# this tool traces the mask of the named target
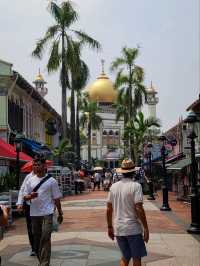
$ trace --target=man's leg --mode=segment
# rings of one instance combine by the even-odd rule
[[[121,257],[120,264],[118,265],[123,266],[128,266],[129,264],[129,263],[131,256],[131,251],[129,247],[128,241],[126,236],[118,236],[116,237],[118,245],[122,254],[122,259]]]
[[[34,251],[34,239],[32,231],[32,223],[30,215],[30,205],[29,205],[25,203],[24,205],[25,211],[25,215],[26,219],[27,229],[29,240],[32,250],[33,253]]]
[[[51,237],[52,227],[53,215],[48,215],[43,217],[42,234],[40,242],[39,256],[40,260],[40,266],[48,266],[50,265],[51,249]]]
[[[133,261],[133,266],[141,266],[141,258],[134,258]]]
[[[129,264],[129,262],[128,262],[122,257],[120,261],[120,266],[128,266]],[[134,264],[134,266],[135,266],[135,265]]]
[[[42,231],[42,217],[34,216],[31,217],[32,221],[32,230],[34,238],[34,251],[35,251],[38,258],[39,260],[39,250],[40,242]]]

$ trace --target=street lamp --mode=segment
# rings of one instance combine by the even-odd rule
[[[148,151],[148,155],[147,153],[149,165],[149,177],[148,175],[149,181],[148,185],[149,187],[149,195],[147,199],[150,200],[155,200],[153,186],[153,182],[152,167],[152,147],[153,147],[152,143],[148,143],[147,145]]]
[[[194,112],[190,112],[185,122],[191,125],[191,131],[187,137],[190,141],[191,147],[191,169],[190,167],[192,184],[190,199],[191,197],[191,222],[190,226],[187,231],[188,233],[199,234],[200,234],[200,196],[198,195],[197,178],[197,172],[198,168],[197,163],[195,157],[195,140],[197,137],[194,130],[194,126],[197,121],[199,121],[195,113]]]
[[[23,136],[24,135],[22,135],[18,133],[17,133],[15,137],[15,141],[16,155],[16,170],[17,186],[18,191],[20,187],[20,167],[19,158],[19,154],[21,150],[21,144]]]
[[[162,211],[171,211],[171,208],[169,207],[168,198],[168,181],[166,167],[165,162],[166,154],[166,150],[165,145],[167,138],[163,135],[159,138],[162,143],[161,152],[162,162],[163,174],[163,178],[164,180],[162,189],[163,193],[163,204],[161,208],[159,209]]]

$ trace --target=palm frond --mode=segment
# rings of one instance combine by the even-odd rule
[[[62,12],[61,9],[55,2],[51,1],[49,4],[49,10],[51,14],[58,24],[61,24],[62,19],[61,21]]]
[[[62,17],[61,15],[62,23],[62,25],[68,28],[74,23],[78,20],[78,13],[74,10],[73,5],[74,4],[70,1],[66,1],[61,4]]]
[[[128,87],[129,80],[127,75],[122,74],[121,70],[119,73],[118,71],[116,78],[115,83],[114,87],[115,85],[115,88],[120,88],[120,87],[125,85],[126,86]]]
[[[75,30],[72,31],[77,35],[78,39],[79,37],[79,40],[83,41],[83,43],[88,45],[89,47],[97,50],[97,51],[101,49],[101,46],[99,42],[92,38],[84,32],[80,30],[79,31]]]
[[[59,39],[58,41],[54,41],[52,47],[50,55],[48,62],[47,67],[48,72],[50,73],[58,69],[61,61],[61,54],[59,54]]]
[[[45,50],[46,46],[47,44],[48,46],[49,41],[50,41],[55,38],[55,37],[59,32],[59,25],[56,25],[49,27],[45,34],[44,38],[42,38],[36,42],[36,47],[32,53],[32,56],[41,59]]]
[[[114,71],[120,67],[124,67],[125,64],[126,66],[126,62],[124,58],[121,58],[119,57],[115,59],[111,64],[110,71],[114,72],[112,71]],[[122,69],[123,71],[123,68]]]

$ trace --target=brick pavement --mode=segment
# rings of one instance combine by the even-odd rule
[[[65,197],[62,202],[64,213],[64,221],[60,228],[58,233],[54,233],[52,237],[52,255],[51,266],[61,265],[82,266],[96,265],[101,266],[111,266],[118,265],[118,261],[120,254],[115,242],[110,241],[106,234],[105,206],[107,193],[102,191],[96,191],[94,192],[84,193],[80,195]],[[155,202],[150,202],[145,200],[144,204],[151,233],[149,242],[147,246],[148,252],[148,256],[143,260],[143,265],[154,266],[158,265],[187,266],[199,266],[200,256],[200,251],[199,236],[197,239],[186,233],[185,227],[189,222],[190,206],[183,203],[175,201],[174,195],[170,193],[170,205],[173,211],[169,214],[165,212],[161,212],[158,207],[162,202],[162,198],[159,192]],[[3,266],[37,265],[37,259],[29,257],[29,247],[26,232],[24,218],[18,218],[15,222],[4,238],[0,245],[0,251],[3,257]],[[178,222],[178,218],[182,223]]]

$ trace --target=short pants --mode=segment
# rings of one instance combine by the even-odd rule
[[[117,242],[123,256],[126,261],[129,262],[131,258],[141,258],[148,255],[147,254],[147,253],[144,241],[141,233],[137,235],[121,236],[116,236]]]

